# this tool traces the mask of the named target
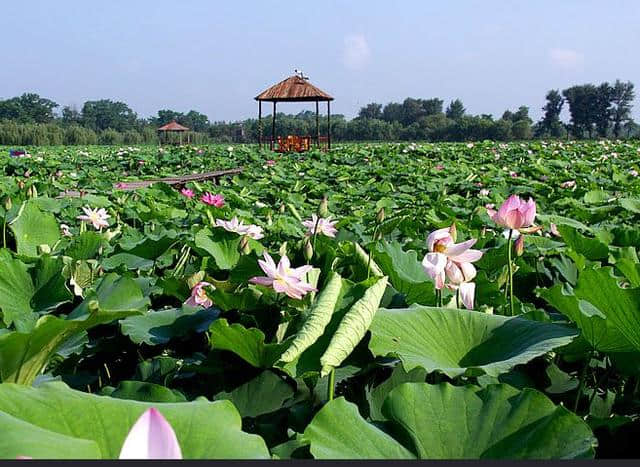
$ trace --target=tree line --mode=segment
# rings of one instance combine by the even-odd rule
[[[633,83],[618,80],[614,83],[576,85],[563,90],[550,90],[546,95],[543,118],[533,123],[527,105],[505,111],[498,119],[489,114],[470,115],[461,100],[455,99],[445,107],[442,98],[406,98],[403,102],[371,103],[361,108],[355,118],[350,120],[339,114],[332,116],[331,127],[332,137],[337,141],[395,141],[399,140],[470,141],[488,139],[503,141],[537,138],[552,138],[635,137],[640,135],[640,127],[632,120],[631,113],[635,93]],[[173,120],[193,130],[193,142],[256,142],[259,131],[257,118],[234,122],[219,121],[211,122],[205,114],[192,110],[186,113],[165,109],[150,118],[140,118],[126,103],[105,99],[85,102],[80,110],[69,105],[61,108],[56,102],[33,93],[26,93],[20,96],[0,101],[0,145],[121,144],[158,143],[157,128]],[[294,115],[278,113],[276,133],[280,135],[297,134],[315,134],[315,112],[304,111]],[[270,115],[263,122],[263,136],[271,137]],[[568,122],[561,121],[561,113],[566,104],[570,118]],[[327,133],[327,120],[321,118],[321,134]]]

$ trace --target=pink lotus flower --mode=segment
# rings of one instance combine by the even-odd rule
[[[536,203],[530,198],[526,202],[522,200],[516,195],[511,195],[500,207],[498,211],[491,209],[487,209],[489,215],[497,225],[514,230],[520,230],[532,226],[536,215]]]
[[[451,227],[435,230],[428,236],[427,243],[429,253],[423,258],[422,265],[425,271],[434,281],[436,289],[441,290],[445,285],[446,268],[450,262],[457,263],[458,267],[464,263],[471,263],[480,259],[483,255],[482,251],[470,249],[478,240],[472,239],[456,244],[451,233]]]
[[[515,178],[519,177],[518,176],[517,172],[513,171],[510,171],[509,173],[510,177]]]
[[[182,459],[182,454],[181,449],[174,431],[169,423],[156,408],[150,408],[141,415],[129,432],[125,440],[118,459]]]
[[[557,228],[557,226],[555,223],[551,223],[550,225],[550,229],[549,229],[551,233],[552,234],[557,237],[561,237],[561,235]]]
[[[435,166],[435,169],[439,171],[443,170],[445,168],[444,165],[440,164],[439,164]]]
[[[296,268],[291,268],[290,262],[287,256],[283,254],[277,266],[269,254],[265,251],[263,255],[265,260],[257,260],[260,266],[267,276],[258,277],[254,277],[249,280],[250,283],[271,287],[278,293],[284,293],[288,296],[295,299],[300,299],[307,293],[313,291],[317,291],[317,289],[303,280],[303,276],[313,268],[310,264]]]
[[[195,195],[195,193],[190,189],[186,188],[182,188],[181,190],[181,194],[186,197],[190,199],[194,197]]]
[[[489,196],[490,192],[490,190],[484,188],[479,191],[479,196],[484,197]]]
[[[274,160],[267,160],[266,163],[266,165],[270,167],[275,165],[276,163],[276,161]]]
[[[187,305],[194,307],[201,306],[207,308],[212,306],[213,304],[212,300],[207,296],[205,289],[207,287],[214,287],[209,282],[201,281],[194,286],[191,292],[191,296],[184,303]]]
[[[564,189],[571,188],[572,188],[576,186],[576,184],[575,180],[571,180],[563,182],[560,185],[560,187]]]
[[[638,177],[639,173],[637,170],[633,169],[632,168],[629,172],[630,175],[634,177]]]
[[[338,221],[331,221],[331,216],[324,218],[318,218],[317,214],[312,214],[312,219],[303,221],[302,223],[308,230],[306,234],[310,236],[315,234],[315,233],[324,235],[328,237],[335,237],[337,230],[335,227]]]
[[[210,192],[206,192],[206,193],[202,195],[201,200],[204,203],[219,208],[223,207],[225,203],[224,200],[224,196],[219,194],[214,195]]]
[[[240,235],[246,235],[251,238],[257,240],[263,238],[262,228],[256,225],[250,224],[246,225],[235,216],[230,220],[232,221],[227,221],[219,219],[215,219],[216,226],[223,228],[230,232],[236,233]]]
[[[89,222],[93,225],[95,229],[100,229],[103,227],[108,227],[109,223],[105,220],[110,217],[104,208],[96,209],[91,209],[87,207],[83,207],[84,215],[77,216],[77,219],[87,222]]]

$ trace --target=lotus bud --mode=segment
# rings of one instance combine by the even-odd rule
[[[524,252],[524,235],[521,235],[516,239],[515,244],[515,251],[517,256],[522,256]]]
[[[18,186],[21,190],[25,188],[25,183],[21,180],[19,181],[18,182]]]
[[[246,255],[250,253],[251,251],[251,247],[249,244],[249,237],[245,235],[243,235],[240,240],[238,248],[240,253]]]
[[[279,250],[279,254],[281,257],[287,255],[287,243],[286,241],[280,246]]]
[[[455,244],[457,237],[457,230],[455,222],[453,222],[449,230],[449,234]]]
[[[305,241],[304,248],[304,256],[306,261],[310,261],[312,259],[313,255],[313,248],[311,243],[310,238],[307,237]]]
[[[97,313],[99,310],[99,304],[97,300],[91,300],[88,304],[88,308],[90,313],[93,314]]]
[[[269,213],[271,212],[267,213],[267,224],[268,226],[272,226],[273,223],[271,213]]]
[[[12,202],[11,197],[8,197],[5,199],[4,206],[7,211],[11,209],[12,207]]]
[[[285,209],[286,209],[284,204],[281,204],[279,210],[279,211],[282,215],[285,211]]]
[[[378,224],[380,224],[384,222],[385,218],[385,212],[384,207],[381,207],[378,212],[377,215],[376,220]]]
[[[325,195],[322,200],[319,206],[318,211],[317,213],[319,217],[324,218],[328,216],[328,197]]]

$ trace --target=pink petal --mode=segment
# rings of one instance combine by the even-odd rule
[[[474,262],[478,260],[483,256],[483,252],[479,250],[469,249],[468,250],[457,256],[450,257],[451,260],[457,262],[457,263]]]
[[[474,306],[475,287],[475,283],[471,282],[461,283],[459,288],[461,300],[466,308],[472,310]]]
[[[453,241],[450,235],[450,227],[440,229],[436,230],[430,233],[427,239],[427,246],[429,251],[434,251],[434,246],[437,241],[444,240],[443,243],[447,244],[453,242]]]
[[[464,281],[464,277],[459,267],[453,261],[449,261],[445,269],[446,275],[449,280],[454,284],[459,284]]]
[[[264,277],[260,276],[262,277],[254,277],[250,279],[249,280],[250,283],[270,287],[273,283],[273,279],[268,277]]]
[[[454,244],[447,247],[445,254],[450,257],[455,257],[461,255],[477,242],[477,239],[470,239],[466,241],[458,244]]]
[[[524,216],[517,210],[512,210],[507,213],[503,218],[506,226],[512,229],[517,229],[521,228],[524,224]]]
[[[472,281],[475,277],[477,273],[476,268],[470,263],[466,262],[464,263],[459,263],[458,265],[464,277],[464,282],[467,282]]]
[[[182,459],[182,455],[180,447],[174,431],[169,423],[156,408],[150,408],[141,415],[129,432],[122,447],[119,458],[122,459]]]

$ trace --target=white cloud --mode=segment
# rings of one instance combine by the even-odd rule
[[[344,41],[343,62],[346,67],[353,70],[360,70],[364,68],[370,60],[371,54],[366,38],[361,34],[351,34],[345,37]]]
[[[576,51],[571,49],[559,48],[555,48],[550,50],[549,55],[551,60],[553,64],[561,68],[568,69],[575,69],[583,63],[584,59],[583,55]]]

